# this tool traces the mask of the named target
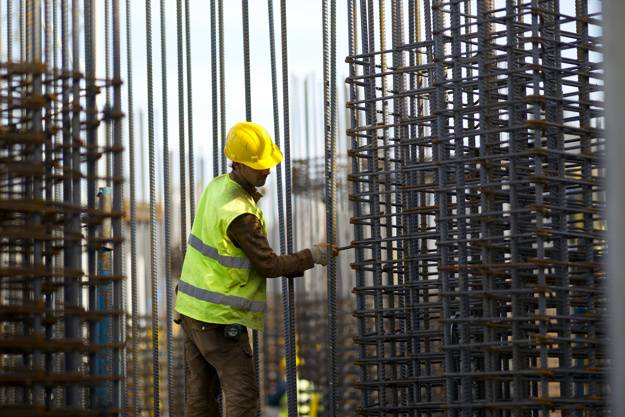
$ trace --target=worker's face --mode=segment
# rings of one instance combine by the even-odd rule
[[[264,185],[268,176],[270,173],[270,169],[258,170],[253,169],[245,165],[241,164],[237,164],[237,169],[239,173],[247,182],[256,187],[260,187]]]

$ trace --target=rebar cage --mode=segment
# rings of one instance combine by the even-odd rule
[[[349,1],[350,41],[350,85],[352,181],[356,258],[358,337],[362,415],[441,416],[497,416],[606,415],[605,297],[602,261],[605,251],[603,136],[600,3],[589,1],[563,2],[552,0],[417,1],[391,2],[390,13],[384,1]],[[390,21],[391,44],[386,41],[386,22]]]
[[[96,78],[94,63],[94,37],[93,10],[87,1],[79,14],[78,2],[67,3],[31,1],[14,4],[6,1],[6,38],[0,43],[8,58],[0,66],[0,265],[0,406],[4,413],[17,416],[58,414],[89,415],[96,409],[103,415],[120,414],[126,400],[122,370],[124,363],[125,312],[122,305],[122,287],[121,162],[121,112],[118,43],[114,49],[110,78]],[[106,96],[106,105],[96,105],[101,93]],[[96,139],[101,125],[103,135],[101,142]]]

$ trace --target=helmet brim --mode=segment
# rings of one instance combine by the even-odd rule
[[[253,169],[258,170],[263,170],[271,168],[279,164],[283,159],[283,155],[279,148],[274,144],[272,144],[272,152],[266,157],[262,159],[255,162],[247,161],[237,161]]]

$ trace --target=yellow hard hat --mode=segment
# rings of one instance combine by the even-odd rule
[[[278,164],[282,161],[283,156],[279,148],[272,141],[268,133],[261,125],[251,122],[241,122],[236,124],[230,129],[228,133],[224,151],[227,158],[231,161],[241,163],[253,169],[262,170],[270,168]]]

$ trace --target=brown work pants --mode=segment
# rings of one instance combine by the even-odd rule
[[[249,342],[249,338],[246,332],[236,338],[224,337],[224,326],[220,325],[202,322],[183,316],[182,321],[182,326],[185,333],[186,389],[185,417],[219,417],[218,395],[222,389],[224,396],[225,416],[230,417],[255,417],[259,396],[259,391],[256,383],[252,351]]]

